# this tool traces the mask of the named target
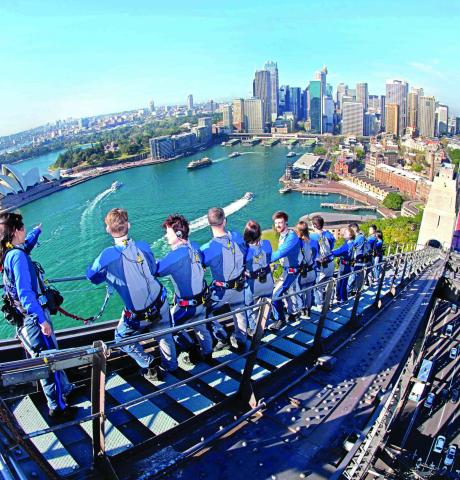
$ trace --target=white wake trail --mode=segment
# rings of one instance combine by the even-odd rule
[[[87,218],[94,210],[97,205],[106,197],[114,191],[111,187],[98,194],[88,205],[82,213],[81,218],[81,223],[80,221],[81,226],[83,226]]]

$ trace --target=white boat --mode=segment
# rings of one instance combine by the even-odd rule
[[[112,191],[116,191],[117,190],[123,186],[123,183],[119,181],[116,181],[112,183],[111,188]]]
[[[297,155],[296,152],[290,151],[286,156],[289,158],[294,157]]]
[[[250,201],[251,200],[254,198],[254,193],[250,192],[246,192],[243,197],[245,199]]]
[[[228,155],[230,156],[227,157],[231,158],[233,158],[237,157],[241,155],[240,153],[236,151],[237,152],[234,152]]]
[[[285,187],[284,187],[280,189],[279,188],[279,193],[282,194],[289,193],[292,189],[291,187],[287,186]]]

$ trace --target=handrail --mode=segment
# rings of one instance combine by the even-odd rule
[[[75,365],[87,365],[93,363],[92,373],[93,383],[102,387],[105,383],[106,360],[110,357],[111,351],[136,342],[149,340],[165,334],[174,334],[186,329],[216,321],[221,322],[232,318],[234,314],[252,310],[258,312],[256,332],[249,350],[244,353],[187,378],[140,397],[115,406],[106,411],[104,401],[101,402],[93,387],[93,393],[98,398],[93,398],[92,413],[76,420],[37,431],[27,435],[21,434],[24,438],[33,438],[71,426],[89,421],[93,421],[93,431],[98,431],[102,438],[94,440],[95,456],[104,455],[104,422],[107,415],[158,396],[186,384],[197,380],[208,373],[218,370],[244,358],[255,358],[259,349],[268,346],[276,341],[278,337],[266,342],[262,342],[263,330],[271,313],[272,305],[270,299],[260,298],[256,304],[239,308],[226,313],[177,326],[134,336],[122,341],[112,341],[105,344],[97,342],[90,346],[55,351],[46,356],[0,364],[0,377],[3,381],[5,375],[13,375],[29,371],[38,375],[46,375],[49,370],[60,370],[71,367],[73,361]],[[391,255],[381,263],[379,283],[392,271],[391,285],[395,284],[396,276],[400,276],[399,285],[410,279],[438,257],[439,251],[430,246],[423,249],[397,252]],[[365,277],[374,270],[375,265],[368,265],[361,269],[336,278],[332,277],[325,281],[288,294],[283,295],[279,299],[287,299],[318,288],[330,290],[338,279],[346,278],[359,273]],[[331,296],[326,295],[316,332],[320,338],[326,315],[332,306]],[[251,383],[252,369],[255,363],[252,362],[248,371],[242,376],[238,393],[243,392],[243,382]],[[364,281],[358,288],[356,300],[359,304],[359,293],[364,287]],[[404,270],[399,269],[402,259],[404,263]],[[25,383],[18,380],[16,383]]]

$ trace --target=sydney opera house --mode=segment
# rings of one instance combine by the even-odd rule
[[[60,188],[61,180],[60,171],[52,172],[41,174],[37,167],[31,169],[23,173],[13,165],[2,164],[0,167],[0,209],[7,209],[14,208],[52,193]]]

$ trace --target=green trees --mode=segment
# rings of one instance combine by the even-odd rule
[[[403,202],[404,201],[403,197],[399,194],[395,192],[391,192],[389,193],[388,193],[383,202],[384,206],[393,210],[400,210]]]
[[[327,154],[327,149],[325,147],[321,146],[316,146],[313,153],[316,155],[322,156]]]
[[[365,157],[365,151],[363,149],[357,148],[355,151],[356,156],[359,161],[362,161]]]

